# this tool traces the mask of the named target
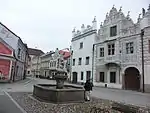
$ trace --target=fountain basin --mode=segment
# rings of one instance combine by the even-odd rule
[[[60,103],[79,102],[84,102],[84,88],[80,86],[68,85],[64,85],[64,88],[62,89],[56,89],[56,85],[52,84],[36,84],[35,86],[34,84],[33,96],[37,97],[38,99],[43,100],[47,102],[58,103],[58,104]]]

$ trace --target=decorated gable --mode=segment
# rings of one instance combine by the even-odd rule
[[[3,42],[0,42],[0,54],[12,55],[10,54],[12,54],[12,50],[6,46]]]

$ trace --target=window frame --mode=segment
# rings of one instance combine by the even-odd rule
[[[100,82],[104,83],[105,81],[105,72],[99,72],[99,82]],[[102,76],[104,77],[101,77]],[[102,78],[104,79],[101,79]]]
[[[18,48],[18,57],[20,60],[21,56],[21,50],[22,49]]]
[[[100,57],[104,57],[104,47],[101,47],[100,50]]]
[[[86,57],[86,60],[85,65],[89,65],[90,63],[90,57],[88,57],[90,56]]]
[[[82,65],[82,59],[81,56],[78,60],[78,65]]]
[[[72,65],[75,66],[75,59],[73,59],[73,61]]]
[[[80,46],[79,49],[82,49],[83,47],[83,42],[80,42]]]
[[[109,43],[107,47],[108,47],[108,55],[115,55],[115,43]]]
[[[110,29],[110,37],[111,37],[117,36],[117,25],[113,25],[115,26],[111,26]]]
[[[126,54],[133,54],[134,52],[134,42],[127,42],[126,45]]]
[[[115,71],[111,71],[110,74],[110,83],[116,83],[116,73]],[[112,73],[115,73],[114,76]],[[113,77],[111,76],[113,75]]]
[[[84,73],[85,72],[81,71],[81,80],[84,80]]]

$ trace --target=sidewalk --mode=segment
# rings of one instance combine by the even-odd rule
[[[139,106],[149,106],[150,108],[150,94],[148,93],[144,93],[133,91],[116,89],[112,89],[102,88],[94,87],[93,89],[92,96],[103,99],[111,100],[119,102],[122,102],[127,104],[131,104]]]

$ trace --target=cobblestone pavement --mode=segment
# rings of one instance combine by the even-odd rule
[[[55,104],[52,103],[42,102],[38,100],[33,97],[32,93],[22,92],[11,92],[9,93],[13,98],[13,99],[17,101],[22,108],[28,113],[123,113],[125,112],[118,111],[118,109],[116,110],[112,109],[112,107],[114,103],[113,101],[106,100],[102,99],[94,98],[92,96],[91,101],[86,102],[74,103]],[[130,107],[131,110],[132,109],[132,113],[144,113],[149,113],[150,111],[148,108],[142,107],[136,107],[134,106],[135,109],[133,111],[133,106],[129,105],[129,108],[126,108],[128,107],[123,107],[121,108],[125,108],[126,112],[125,113],[130,113],[129,110]],[[124,106],[124,104],[118,102],[117,107],[119,103],[120,104]]]
[[[94,87],[92,92],[92,96],[99,98],[111,100],[120,102],[124,102],[124,103],[136,105],[141,106],[149,106],[150,108],[150,94],[148,93],[144,93],[132,91],[123,90],[115,89],[102,88],[98,87]],[[18,82],[11,84],[6,84],[4,85],[0,84],[0,87],[4,90],[8,92],[32,92],[33,90],[33,85],[38,83],[38,84],[42,83],[47,84],[52,83],[50,84],[55,84],[55,81],[54,80],[50,80],[34,78],[28,78],[28,80],[26,81],[20,81],[18,84]]]

